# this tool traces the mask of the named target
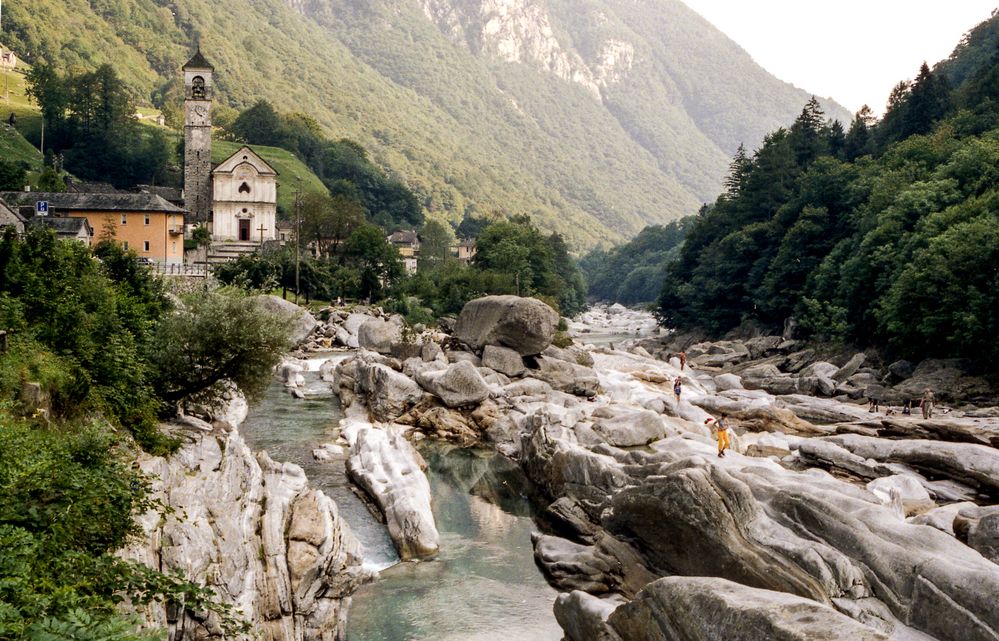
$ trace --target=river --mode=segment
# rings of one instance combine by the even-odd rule
[[[339,400],[313,370],[305,374],[309,392],[305,400],[294,399],[276,379],[240,428],[246,440],[255,450],[266,450],[274,460],[302,465],[311,483],[336,500],[341,513],[365,549],[365,565],[381,571],[378,579],[355,594],[349,614],[348,641],[507,641],[558,641],[563,635],[551,611],[556,594],[534,564],[531,534],[535,529],[531,487],[516,465],[489,451],[456,448],[437,443],[424,443],[420,450],[429,464],[428,477],[434,494],[433,508],[441,538],[441,551],[437,560],[401,564],[385,528],[355,493],[345,474],[346,454],[325,462],[314,461],[312,449],[335,440],[341,415]],[[316,370],[325,357],[310,360],[310,369]]]

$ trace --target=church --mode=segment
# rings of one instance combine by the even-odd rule
[[[213,67],[204,57],[199,50],[183,68],[185,88],[184,204],[189,213],[188,222],[207,225],[215,242],[261,243],[276,239],[277,172],[247,145],[214,167],[211,161],[212,133]]]

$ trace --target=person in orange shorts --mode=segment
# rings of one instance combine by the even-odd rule
[[[719,419],[709,418],[705,420],[705,424],[710,426],[713,424],[716,431],[716,435],[718,443],[718,457],[725,457],[725,450],[731,448],[729,429],[726,420],[728,415],[723,413]]]

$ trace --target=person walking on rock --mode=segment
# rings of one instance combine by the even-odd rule
[[[687,356],[684,350],[679,353],[679,359],[681,370],[682,372],[685,368],[685,367],[687,360]]]
[[[725,450],[730,448],[730,437],[727,424],[727,414],[722,413],[719,419],[711,417],[705,420],[705,424],[709,426],[709,428],[713,426],[716,431],[716,436],[718,444],[718,457],[722,458],[725,457]]]
[[[923,419],[931,419],[933,415],[933,411],[935,403],[935,396],[933,392],[930,388],[926,388],[920,401],[920,407],[922,410]]]
[[[673,389],[677,405],[679,404],[681,395],[682,387],[682,380],[679,376],[675,378]]]

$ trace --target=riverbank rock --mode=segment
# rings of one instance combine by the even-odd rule
[[[599,393],[600,387],[599,379],[593,369],[575,363],[543,356],[533,358],[533,365],[537,366],[528,371],[528,375],[548,383],[555,390],[579,396],[592,397]]]
[[[515,350],[500,346],[494,345],[488,345],[483,348],[482,357],[482,365],[510,377],[514,377],[522,375],[525,370],[523,359],[519,352]]]
[[[886,504],[891,504],[896,500],[900,502],[906,516],[910,516],[927,511],[935,507],[935,503],[918,479],[909,475],[892,475],[873,480],[867,484],[867,489],[876,495]]]
[[[366,320],[359,328],[357,336],[360,347],[382,354],[391,354],[393,345],[401,341],[401,326],[397,323],[374,318]]]
[[[814,641],[833,638],[854,641],[889,641],[889,636],[855,621],[828,606],[790,594],[752,588],[719,578],[685,577],[667,577],[650,584],[631,602],[618,608],[608,619],[609,627],[624,641],[688,641],[695,639],[726,641]],[[585,638],[572,641],[590,641]]]
[[[353,357],[340,362],[335,368],[334,383],[344,404],[350,406],[357,396],[363,401],[375,419],[381,421],[390,421],[400,416],[423,398],[423,390],[412,379],[389,366],[389,360],[369,352],[360,352]]]
[[[351,593],[372,576],[362,568],[362,550],[331,499],[311,487],[299,466],[275,463],[265,453],[253,454],[235,429],[223,429],[189,418],[164,428],[183,442],[179,450],[168,459],[141,454],[137,463],[151,481],[152,496],[173,510],[165,515],[154,509],[138,518],[144,534],[120,555],[164,572],[182,571],[187,581],[209,587],[259,634],[275,641],[341,638],[345,633],[346,611]],[[173,604],[151,603],[138,611],[148,624],[165,630],[168,641],[222,641],[225,637],[216,613],[193,612]]]
[[[449,407],[460,407],[477,405],[489,397],[490,391],[488,386],[476,367],[468,361],[460,361],[449,365],[446,369],[421,373],[417,379],[422,386],[440,399]]]
[[[311,313],[295,304],[277,296],[269,295],[261,295],[252,298],[253,302],[262,310],[268,313],[277,314],[288,319],[288,326],[293,344],[297,345],[305,341],[318,326],[318,322]]]
[[[536,299],[513,296],[489,296],[468,302],[462,310],[454,329],[454,336],[477,351],[488,345],[496,345],[512,349],[523,355],[539,354],[551,344],[559,318],[557,313],[546,304]]]
[[[910,378],[895,386],[894,390],[903,398],[916,401],[921,397],[925,389],[931,389],[939,400],[949,401],[989,395],[992,390],[985,379],[968,375],[969,363],[958,359],[929,359],[921,362],[913,372]]]
[[[347,465],[348,474],[376,503],[384,516],[388,532],[402,560],[430,558],[437,555],[439,548],[439,535],[431,507],[431,493],[429,483],[424,472],[425,462],[398,427],[370,424],[356,414],[342,430],[351,447]]]
[[[999,572],[980,555],[947,534],[931,528],[908,524],[863,490],[818,471],[792,472],[762,458],[745,465],[736,455],[717,463],[705,458],[703,445],[675,438],[658,443],[658,473],[633,482],[613,496],[602,524],[615,536],[630,541],[659,572],[692,576],[717,576],[754,588],[784,592],[827,604],[837,598],[865,612],[873,612],[865,604],[880,600],[892,617],[943,641],[986,640],[999,633],[999,616],[987,595],[999,589]],[[663,524],[668,524],[669,537],[663,535]],[[885,626],[895,624],[882,617]]]
[[[862,458],[885,463],[901,463],[937,477],[944,477],[962,483],[975,486],[987,492],[999,495],[999,450],[988,446],[965,443],[950,443],[921,440],[890,440],[853,434],[844,434],[822,438]]]
[[[668,433],[667,428],[662,418],[654,412],[645,410],[634,410],[626,407],[618,408],[615,412],[610,406],[596,410],[593,415],[597,419],[593,425],[593,429],[611,445],[618,447],[632,447],[645,445],[664,438]]]
[[[556,600],[554,611],[556,619],[566,634],[566,641],[620,641],[620,637],[609,628],[606,621],[619,605],[617,601],[599,598],[582,591],[576,590],[569,593],[561,593]]]

